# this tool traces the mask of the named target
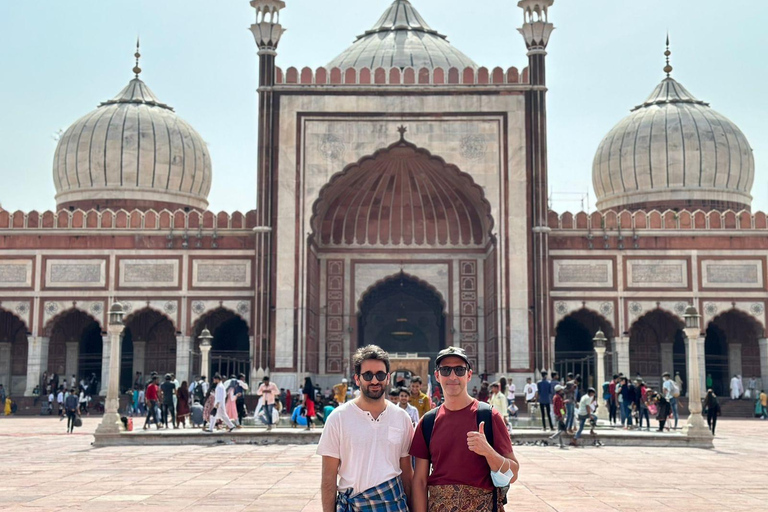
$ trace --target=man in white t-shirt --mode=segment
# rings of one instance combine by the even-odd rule
[[[322,434],[316,453],[322,457],[322,472],[321,495],[323,512],[334,512],[338,509],[353,512],[373,510],[385,510],[389,512],[407,512],[413,474],[409,454],[414,429],[411,419],[405,411],[385,398],[390,381],[390,365],[388,353],[374,345],[359,348],[353,357],[355,383],[361,388],[361,396],[338,407],[329,417]]]
[[[534,401],[537,391],[536,385],[532,383],[532,378],[526,378],[526,384],[524,388],[525,400],[529,403]]]

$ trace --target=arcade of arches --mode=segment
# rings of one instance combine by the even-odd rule
[[[78,381],[95,379],[99,384],[98,392],[103,394],[109,375],[109,355],[110,339],[97,320],[84,311],[73,307],[51,319],[45,327],[41,351],[36,357],[30,351],[31,337],[24,322],[8,311],[0,309],[0,382],[13,396],[31,395],[34,388],[40,383],[44,372],[48,375],[58,377],[59,383],[75,374]],[[200,352],[193,348],[199,344],[180,334],[172,321],[161,312],[148,307],[133,312],[124,318],[124,328],[122,333],[120,387],[121,393],[133,386],[138,371],[143,381],[152,370],[161,374],[176,373],[180,380],[189,379],[191,371],[198,371],[200,364]],[[220,308],[204,314],[193,327],[194,340],[198,339],[201,331],[207,326],[214,335],[210,371],[229,374],[242,372],[250,377],[251,341],[248,324],[234,312]],[[40,374],[29,381],[30,364],[39,364]]]
[[[751,316],[733,308],[721,314],[708,323],[700,355],[700,370],[703,387],[708,379],[718,396],[729,396],[729,379],[738,373],[745,381],[752,377],[766,379],[761,361],[768,358],[768,347],[763,326]],[[657,309],[648,312],[633,323],[629,330],[628,351],[628,374],[633,378],[639,375],[652,387],[660,386],[662,372],[679,373],[683,381],[687,382],[686,346],[683,320],[663,309]],[[561,320],[556,329],[555,348],[555,369],[561,373],[568,371],[588,376],[594,374],[594,348],[592,340],[596,331],[601,328],[610,342],[606,345],[610,351],[615,334],[609,322],[598,314],[586,309],[581,309],[570,314]],[[618,353],[606,358],[606,375],[621,370],[618,363]],[[590,377],[585,377],[585,386]]]

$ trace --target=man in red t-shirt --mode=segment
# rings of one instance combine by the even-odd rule
[[[461,504],[467,510],[492,510],[494,485],[490,472],[506,473],[511,470],[513,474],[510,484],[517,479],[519,465],[513,453],[510,438],[502,417],[498,411],[492,410],[492,425],[478,424],[478,414],[479,402],[468,394],[467,387],[472,375],[469,359],[461,348],[451,347],[440,352],[436,360],[435,376],[442,388],[445,399],[443,404],[436,412],[429,445],[427,445],[423,432],[424,420],[418,426],[413,439],[410,454],[416,458],[416,463],[412,489],[412,512],[427,512],[428,508],[444,507],[447,511]],[[493,429],[493,447],[486,440],[485,429]],[[498,511],[503,512],[502,498],[499,494]],[[466,435],[466,444],[462,442]]]
[[[157,383],[158,379],[157,375],[153,375],[151,380],[146,389],[145,394],[145,400],[147,408],[147,416],[145,420],[144,429],[148,429],[150,427],[149,420],[152,417],[158,430],[162,428],[158,419],[156,416],[156,411],[157,403],[159,398],[158,393],[158,387]]]

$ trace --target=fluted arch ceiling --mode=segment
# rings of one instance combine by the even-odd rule
[[[408,142],[402,140],[348,167],[336,175],[322,189],[313,207],[312,227],[314,239],[321,247],[345,245],[374,246],[483,246],[487,244],[493,225],[490,205],[484,196],[483,190],[466,173]]]

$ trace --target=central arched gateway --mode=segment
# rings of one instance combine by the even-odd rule
[[[416,353],[421,357],[433,358],[446,345],[445,304],[438,292],[428,285],[402,272],[375,285],[365,294],[360,302],[358,316],[358,345],[376,344],[391,353]]]
[[[313,204],[306,265],[307,321],[305,339],[306,369],[328,374],[346,373],[349,369],[349,356],[360,345],[375,343],[394,353],[410,353],[433,358],[440,349],[448,345],[461,346],[467,351],[474,367],[489,373],[496,372],[501,362],[499,316],[499,265],[492,210],[482,187],[456,166],[405,140],[403,127],[400,140],[348,166],[328,181]]]

